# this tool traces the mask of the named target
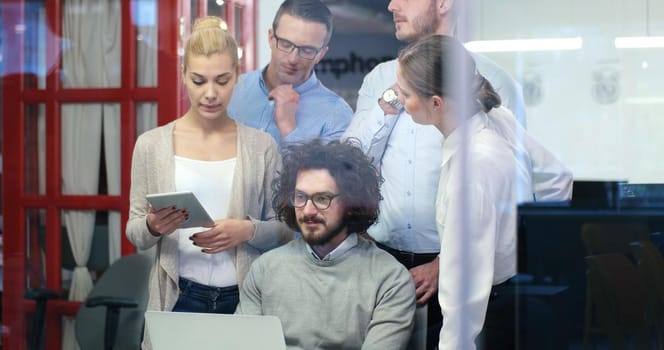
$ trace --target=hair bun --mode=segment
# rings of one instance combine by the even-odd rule
[[[218,28],[222,30],[227,30],[227,26],[226,22],[222,19],[218,17],[214,16],[207,16],[196,19],[192,28],[192,32],[193,32],[205,29],[213,29]]]

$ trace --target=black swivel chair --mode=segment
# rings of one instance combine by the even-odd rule
[[[75,320],[75,332],[77,341],[82,350],[115,349],[139,349],[143,334],[144,314],[147,306],[148,294],[148,280],[153,261],[152,257],[142,254],[133,254],[121,258],[109,267],[98,280],[90,293],[78,311]],[[31,340],[30,350],[38,350],[41,346],[41,337],[47,300],[59,297],[56,292],[44,289],[31,289],[25,292],[25,298],[36,301],[33,328],[34,336]]]
[[[624,268],[620,273],[626,278],[634,278],[633,269],[624,265],[625,260],[630,263],[631,253],[630,242],[645,240],[650,238],[650,230],[646,222],[635,222],[586,222],[581,227],[581,235],[586,251],[587,276],[586,287],[584,331],[584,349],[590,349],[593,334],[600,334],[609,337],[617,331],[610,331],[607,324],[598,313],[604,311],[603,307],[609,307],[604,303],[600,302],[598,298],[604,301],[609,299],[604,298],[599,286],[607,281],[600,278],[606,269],[605,265],[620,266]],[[613,255],[621,255],[624,259],[613,257],[592,258],[593,256],[606,254]],[[603,313],[604,319],[616,316],[616,314]],[[640,291],[644,287],[640,284],[634,287]],[[640,278],[634,283],[641,282]]]
[[[607,336],[609,350],[627,349],[644,350],[651,349],[650,330],[653,324],[647,315],[646,298],[646,288],[635,265],[624,255],[618,253],[611,253],[586,256],[588,285],[595,329]],[[584,340],[584,348],[588,347],[588,339]],[[586,324],[587,329],[592,325]]]
[[[645,283],[648,296],[648,305],[655,328],[658,344],[657,349],[664,350],[664,258],[656,247],[652,241],[639,241],[631,243],[631,246],[638,268]]]

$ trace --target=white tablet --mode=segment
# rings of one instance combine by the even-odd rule
[[[189,219],[179,226],[181,228],[185,228],[207,226],[214,224],[214,221],[206,211],[193,193],[188,191],[181,192],[173,192],[154,194],[148,194],[146,197],[147,201],[157,210],[171,206],[174,206],[178,209],[186,209],[189,213]]]

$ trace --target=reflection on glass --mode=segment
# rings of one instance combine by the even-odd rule
[[[43,88],[46,69],[46,57],[44,39],[54,36],[46,27],[44,20],[44,4],[35,2],[3,2],[1,9],[4,17],[13,19],[22,18],[24,22],[15,22],[3,23],[4,30],[16,40],[1,40],[4,47],[4,52],[17,54],[9,57],[0,57],[0,64],[3,74],[9,75],[25,73],[26,89],[37,89],[39,85]],[[20,49],[23,49],[22,55],[18,55]]]
[[[45,106],[42,104],[29,104],[25,106],[25,128],[24,132],[25,142],[24,148],[25,152],[25,194],[45,194]]]
[[[237,42],[241,45],[245,42],[244,37],[244,33],[242,29],[242,25],[244,20],[244,9],[240,6],[236,6],[234,9],[234,25],[233,34]]]
[[[225,20],[226,19],[225,12],[226,8],[225,5],[225,1],[217,0],[208,0],[207,3],[207,12],[209,15],[216,16],[220,17]]]
[[[120,195],[121,190],[120,185],[120,156],[121,148],[120,135],[121,131],[120,112],[120,104],[103,104],[103,140],[104,144],[100,168],[100,180],[98,194]]]
[[[120,87],[122,73],[121,58],[121,1],[105,1],[101,2],[83,1],[63,1],[62,26],[62,85],[66,88],[87,88]]]
[[[191,0],[190,3],[190,11],[192,19],[197,17],[197,15],[199,11],[198,0]],[[208,9],[209,7],[209,0],[208,2]],[[192,23],[193,23],[193,21],[189,22]]]
[[[52,30],[45,19],[45,3],[31,2],[25,5],[25,24],[23,28],[25,56],[24,54],[23,70],[26,74],[25,85],[25,89],[45,89],[45,84],[46,76],[57,64],[56,57],[50,54],[47,58],[46,45],[46,40],[54,40],[54,34]]]
[[[45,210],[41,209],[26,209],[25,223],[27,243],[25,256],[26,270],[26,288],[41,288],[45,287],[45,275],[43,258],[45,253],[45,240],[46,236],[45,227]]]
[[[157,103],[136,103],[136,133],[137,137],[144,132],[153,128],[157,127]]]
[[[142,87],[155,87],[157,83],[158,62],[157,58],[158,46],[158,28],[157,7],[156,0],[142,0],[132,2],[132,17],[135,21],[137,36],[136,40],[137,64],[136,75],[137,86]]]
[[[121,213],[118,211],[109,211],[108,214],[107,236],[108,244],[108,264],[111,264],[121,257],[121,238],[123,234],[122,229]],[[101,220],[97,220],[97,224],[99,224]]]
[[[102,115],[106,112],[108,105],[92,104],[62,104],[62,117],[61,121],[62,135],[61,139],[62,169],[62,194],[79,194],[88,195],[97,194],[100,170],[102,129]]]

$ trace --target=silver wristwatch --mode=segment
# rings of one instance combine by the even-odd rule
[[[393,88],[389,88],[384,91],[384,92],[382,96],[382,100],[388,104],[399,110],[403,109],[403,105],[399,102],[397,93]]]

